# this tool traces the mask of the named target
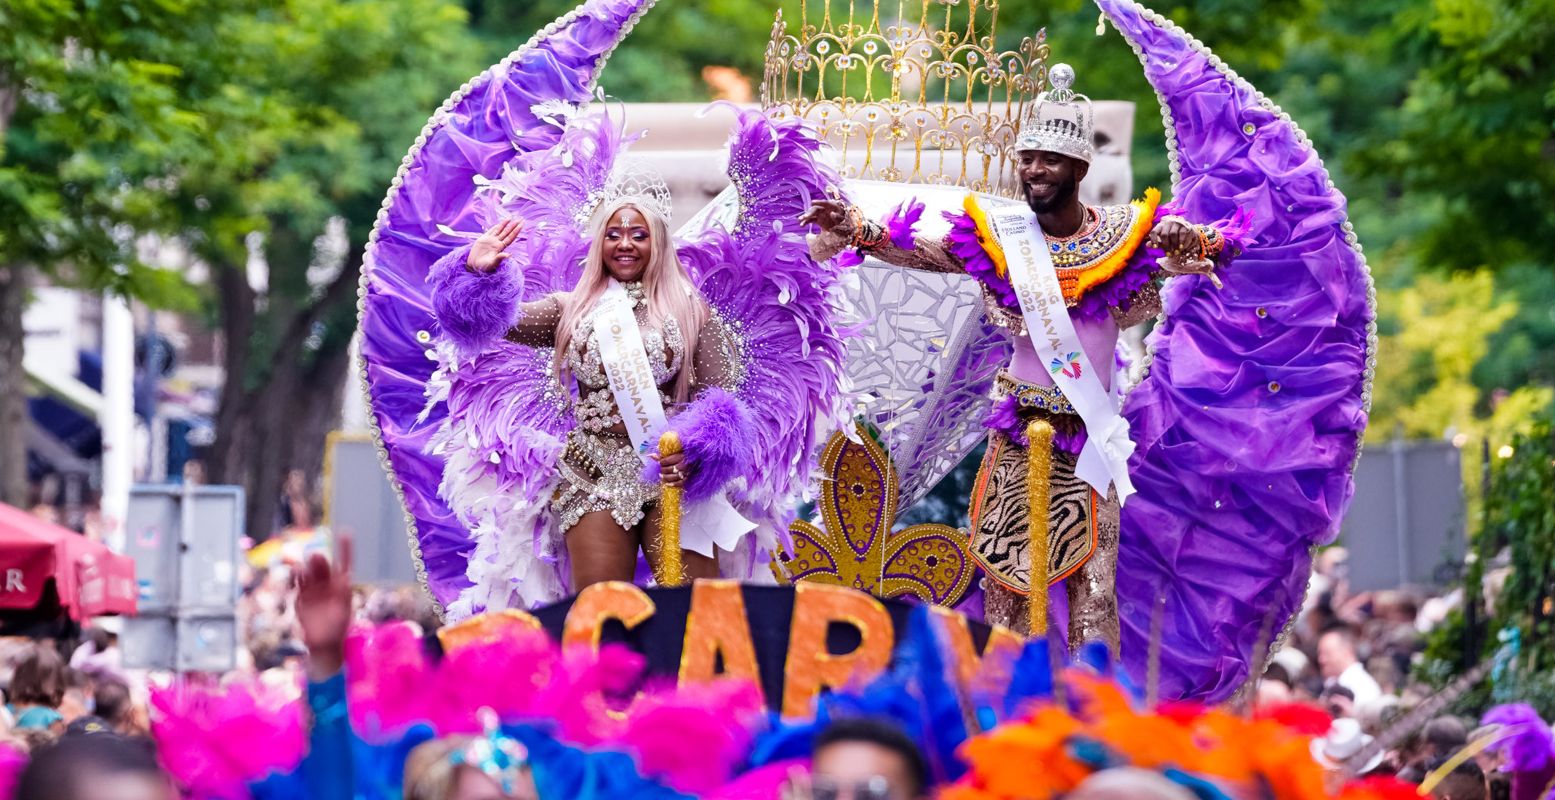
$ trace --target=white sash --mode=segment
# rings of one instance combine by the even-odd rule
[[[611,280],[597,307],[595,328],[602,361],[615,402],[634,446],[645,463],[649,460],[649,453],[656,449],[658,438],[668,427],[666,412],[659,394],[643,340],[633,309],[633,304],[621,283]]]
[[[612,279],[597,305],[595,330],[596,340],[613,397],[634,447],[645,464],[656,450],[659,437],[669,426],[631,301],[622,284]],[[714,556],[714,546],[732,552],[743,536],[757,526],[745,518],[728,502],[724,491],[706,501],[684,507],[682,511],[681,530],[682,547],[708,557]],[[691,369],[689,356],[682,368]]]
[[[1006,258],[1010,281],[1018,299],[1028,336],[1054,382],[1082,418],[1088,437],[1077,462],[1076,475],[1105,496],[1109,484],[1115,485],[1120,506],[1135,491],[1128,474],[1128,460],[1136,445],[1129,438],[1129,424],[1118,412],[1115,396],[1104,388],[1099,373],[1090,362],[1070,318],[1046,238],[1034,213],[1029,208],[1013,205],[990,210],[987,216]]]

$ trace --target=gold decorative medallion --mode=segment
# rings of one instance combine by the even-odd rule
[[[898,476],[887,454],[860,424],[853,442],[841,430],[831,436],[820,460],[824,475],[819,506],[824,529],[802,519],[790,525],[795,550],[791,558],[780,553],[773,571],[785,582],[809,581],[846,586],[886,598],[913,596],[925,602],[949,606],[961,601],[970,586],[975,569],[964,550],[965,533],[942,524],[920,524],[893,532],[898,500]]]

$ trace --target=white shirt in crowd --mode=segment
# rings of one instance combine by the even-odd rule
[[[1360,662],[1355,662],[1345,669],[1338,677],[1335,682],[1339,685],[1349,690],[1354,696],[1354,705],[1358,708],[1379,698],[1382,693],[1379,685]]]

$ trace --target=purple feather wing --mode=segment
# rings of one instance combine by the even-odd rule
[[[735,329],[744,346],[744,379],[735,394],[750,410],[755,420],[755,472],[742,499],[747,511],[785,540],[794,501],[804,490],[814,469],[819,434],[843,416],[842,390],[846,348],[833,311],[838,271],[810,260],[803,227],[796,220],[812,201],[840,183],[837,174],[821,161],[823,144],[809,127],[796,120],[775,121],[756,111],[740,111],[730,140],[729,174],[739,201],[739,216],[731,231],[716,223],[685,237],[680,253],[706,299]]]
[[[440,607],[452,602],[467,585],[466,564],[473,544],[467,528],[437,493],[444,476],[445,458],[430,447],[448,412],[442,404],[427,408],[427,389],[438,363],[426,355],[437,332],[426,275],[433,262],[463,242],[442,230],[477,231],[493,217],[494,203],[491,194],[477,191],[476,176],[502,176],[504,166],[518,156],[550,148],[560,140],[561,129],[537,116],[535,106],[552,101],[576,104],[588,101],[605,59],[653,0],[589,0],[536,35],[531,41],[454,93],[430,120],[400,168],[379,215],[364,261],[360,307],[362,375],[371,410],[370,418],[394,483],[405,504],[418,574]],[[494,372],[531,373],[540,357],[514,347],[505,352],[516,361],[485,365]],[[544,278],[528,275],[526,298],[562,287],[568,277],[560,270]],[[510,391],[503,406],[520,406]]]
[[[1253,674],[1261,638],[1281,631],[1299,607],[1310,572],[1312,547],[1332,541],[1353,493],[1352,474],[1366,420],[1375,341],[1370,277],[1345,213],[1346,205],[1305,135],[1280,110],[1177,26],[1130,0],[1097,0],[1099,6],[1138,53],[1161,102],[1173,145],[1174,201],[1191,219],[1222,220],[1241,208],[1252,211],[1251,244],[1223,275],[1222,292],[1200,277],[1172,278],[1164,293],[1166,318],[1149,339],[1154,354],[1149,375],[1126,399],[1124,409],[1138,446],[1130,465],[1137,494],[1124,507],[1118,581],[1124,664],[1136,680],[1144,678],[1153,605],[1165,598],[1160,696],[1223,701]]]

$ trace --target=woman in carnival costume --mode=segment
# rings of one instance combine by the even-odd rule
[[[729,144],[730,203],[671,237],[668,189],[621,157],[633,138],[596,105],[596,79],[610,52],[652,3],[648,0],[588,0],[457,92],[430,121],[391,188],[364,263],[361,355],[374,424],[405,505],[419,574],[450,620],[491,609],[542,606],[600,580],[632,580],[640,551],[670,579],[679,560],[689,576],[764,576],[812,470],[816,435],[841,415],[844,345],[833,312],[837,272],[811,261],[798,216],[838,180],[818,159],[823,145],[803,124],[739,110]],[[657,508],[663,485],[682,491],[681,553],[658,553]],[[681,455],[656,453],[665,432],[679,435]]]
[[[819,143],[798,125],[780,126],[747,111],[730,149],[745,214],[733,235],[715,226],[693,241],[677,243],[669,234],[669,190],[654,178],[619,164],[624,140],[607,115],[571,114],[557,147],[521,160],[489,184],[498,221],[469,246],[456,249],[432,266],[433,299],[444,340],[434,402],[446,402],[450,413],[436,446],[449,457],[441,493],[472,528],[477,544],[466,574],[473,584],[450,609],[453,615],[544,602],[604,580],[633,580],[639,547],[658,575],[665,559],[658,545],[660,487],[683,488],[686,507],[680,542],[686,577],[749,577],[779,540],[775,534],[795,481],[776,474],[806,463],[813,439],[812,409],[827,413],[839,397],[840,339],[830,320],[826,286],[832,275],[808,260],[802,237],[768,221],[783,199],[822,191],[832,177],[814,159]],[[662,432],[677,432],[684,453],[656,453]],[[764,524],[747,521],[729,502],[729,492]]]

